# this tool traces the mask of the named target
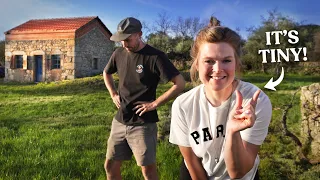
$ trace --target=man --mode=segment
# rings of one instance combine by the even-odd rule
[[[105,165],[106,174],[108,179],[121,179],[120,169],[122,161],[131,159],[132,154],[134,155],[138,166],[141,166],[142,172],[145,179],[158,179],[156,164],[157,123],[158,119],[156,108],[173,98],[183,91],[185,84],[184,79],[162,51],[158,50],[143,42],[141,38],[142,34],[141,30],[142,26],[139,20],[131,17],[127,17],[118,24],[117,32],[111,36],[110,40],[119,42],[120,40],[123,47],[116,49],[112,55],[103,73],[104,81],[107,88],[118,111],[112,122],[112,126],[108,143]],[[163,81],[173,81],[172,87],[158,98],[156,98],[156,89],[160,79]],[[118,72],[119,79],[118,92],[116,91],[112,74]]]

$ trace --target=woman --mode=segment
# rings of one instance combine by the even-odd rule
[[[209,25],[200,31],[196,38],[191,51],[191,55],[193,62],[190,72],[192,81],[200,80],[202,84],[179,96],[173,103],[170,136],[170,142],[179,146],[184,161],[180,170],[180,179],[235,179],[239,178],[246,179],[254,179],[258,178],[257,171],[259,163],[258,151],[267,134],[272,112],[271,104],[267,95],[254,85],[237,79],[235,74],[240,72],[241,39],[239,35],[229,28],[220,26],[220,22],[216,19],[212,17]]]

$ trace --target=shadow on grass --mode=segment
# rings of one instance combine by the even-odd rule
[[[35,129],[33,128],[45,130],[43,129],[57,130],[61,130],[71,128],[83,128],[91,126],[102,126],[106,127],[107,131],[111,131],[110,130],[112,119],[113,118],[105,115],[97,115],[93,116],[87,115],[83,115],[85,116],[71,116],[67,117],[47,118],[17,118],[13,117],[1,118],[0,123],[0,129],[5,128],[11,131],[17,132],[20,131],[24,131],[26,130],[21,130],[21,128],[27,128],[29,127],[33,129]]]
[[[277,86],[276,87],[277,90],[298,90],[300,87],[310,85],[310,84],[320,82],[320,75],[309,76],[290,74],[286,74],[284,77],[283,81]],[[248,75],[243,75],[243,77],[241,79],[247,82],[249,82],[258,85],[261,89],[273,76],[273,81],[276,81],[278,78],[278,76],[274,76],[267,74],[246,74]]]
[[[46,83],[24,83],[10,82],[6,83],[0,82],[0,94],[18,94],[22,95],[43,96],[65,95],[84,94],[88,94],[103,91],[107,93],[106,88],[104,82],[102,78],[91,78],[85,79],[78,79],[71,81],[66,81]]]
[[[9,118],[7,117],[0,120],[0,127],[3,128],[5,127],[6,128],[9,130],[17,131],[21,128],[20,127],[24,126],[24,124],[28,123],[31,121],[26,118],[27,119],[17,118]]]

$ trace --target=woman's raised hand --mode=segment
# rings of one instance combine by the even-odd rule
[[[244,107],[242,107],[243,99],[243,97],[240,91],[236,90],[236,104],[232,111],[230,112],[232,113],[229,120],[227,124],[227,131],[231,133],[237,132],[251,127],[254,125],[256,118],[255,113],[255,109],[259,95],[261,91],[262,90],[257,90],[248,104]]]

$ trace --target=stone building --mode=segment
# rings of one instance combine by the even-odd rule
[[[111,33],[99,18],[97,16],[93,17],[60,18],[54,19],[38,19],[28,21],[6,32],[5,33],[5,81],[35,82],[48,81],[54,81],[79,78],[98,74],[102,72],[110,57],[113,51],[114,44],[110,39]]]

